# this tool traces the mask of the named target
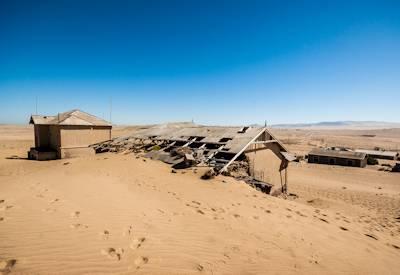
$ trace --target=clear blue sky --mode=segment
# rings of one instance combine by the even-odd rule
[[[216,124],[239,124],[262,123],[266,120],[271,124],[280,123],[351,120],[400,121],[400,1],[235,1],[205,1],[195,0],[169,1],[56,1],[4,1],[0,2],[0,123],[27,123],[30,114],[35,112],[35,98],[38,97],[38,113],[51,114],[77,108],[108,119],[110,96],[113,103],[113,123],[130,124],[194,120],[199,123]]]

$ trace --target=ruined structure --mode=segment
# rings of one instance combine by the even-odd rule
[[[174,168],[186,168],[192,166],[211,166],[215,173],[223,173],[235,176],[268,193],[286,192],[288,179],[288,162],[294,159],[288,152],[284,145],[271,134],[267,128],[261,127],[230,127],[202,126],[189,123],[169,124],[140,129],[129,135],[95,145],[96,152],[143,152],[146,157],[160,160],[172,164]]]
[[[29,123],[34,125],[35,147],[30,149],[28,156],[29,159],[46,160],[61,158],[65,158],[82,155],[90,154],[94,154],[94,149],[88,145],[111,139],[111,124],[104,120],[79,110],[74,110],[59,114],[54,116],[32,115]]]

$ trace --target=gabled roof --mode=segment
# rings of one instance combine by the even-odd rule
[[[357,159],[362,160],[366,158],[366,154],[365,153],[350,151],[335,150],[323,148],[313,148],[309,153],[309,155],[323,156],[330,157],[342,158],[351,159]]]
[[[55,116],[32,115],[30,119],[30,124],[41,125],[63,125],[86,126],[112,126],[109,122],[95,116],[87,113],[80,110],[75,109],[67,112],[61,113]]]

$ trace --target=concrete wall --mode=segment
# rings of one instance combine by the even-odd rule
[[[93,127],[89,126],[60,126],[61,148],[65,148],[84,147],[96,143],[104,141],[111,139],[111,127],[105,127],[97,126]]]
[[[278,144],[274,143],[267,144],[256,144],[250,145],[248,149],[244,153],[247,158],[249,162],[250,170],[250,175],[256,179],[274,185],[274,189],[278,188],[281,189],[282,187],[286,189],[287,175],[287,162],[280,153],[280,148]]]
[[[95,150],[93,148],[89,147],[78,147],[74,148],[70,148],[60,149],[60,158],[68,158],[79,157],[83,156],[94,155],[95,154]]]

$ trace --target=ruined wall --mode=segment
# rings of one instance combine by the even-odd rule
[[[108,140],[111,138],[111,127],[95,126],[61,126],[60,130],[61,140],[61,148],[87,147],[92,144]]]
[[[95,154],[95,150],[91,147],[77,147],[75,148],[70,148],[60,149],[60,158],[69,158],[85,156],[89,155],[93,155]]]
[[[258,180],[272,184],[276,187],[280,187],[285,186],[287,174],[287,162],[280,153],[280,148],[278,144],[274,143],[270,143],[268,144],[256,144],[250,145],[248,149],[244,152],[249,162],[249,171],[251,176]]]

